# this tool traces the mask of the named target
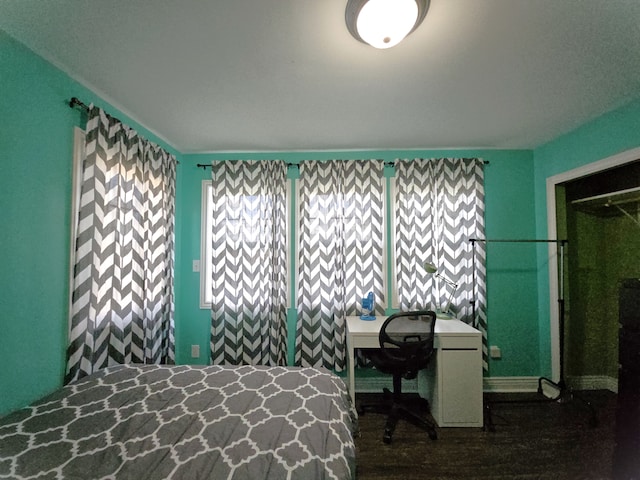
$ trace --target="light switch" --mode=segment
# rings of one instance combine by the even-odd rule
[[[200,270],[200,260],[193,260],[193,272],[199,272]]]

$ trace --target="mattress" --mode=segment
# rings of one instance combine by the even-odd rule
[[[0,419],[0,478],[5,479],[279,479],[355,479],[355,457],[354,434],[357,418],[342,380],[330,372],[311,368],[248,366],[186,366],[120,365],[107,368],[67,386],[28,407]]]

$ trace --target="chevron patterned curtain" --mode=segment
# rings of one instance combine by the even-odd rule
[[[300,166],[299,192],[298,299],[295,361],[297,365],[329,368],[341,371],[345,365],[345,316],[361,314],[361,299],[370,291],[374,291],[377,314],[383,314],[385,303],[384,274],[384,239],[385,181],[383,175],[383,162],[378,160],[334,160],[325,162],[311,161],[302,162]]]
[[[98,107],[90,106],[85,141],[86,156],[83,168],[74,270],[72,315],[67,360],[66,382],[70,382],[109,365],[128,363],[174,363],[174,216],[176,165],[175,158],[157,146],[140,137],[136,132],[108,115]]]
[[[438,268],[438,272],[459,285],[450,307],[458,319],[478,327],[483,333],[485,368],[487,359],[486,316],[486,289],[485,242],[476,242],[475,251],[468,238],[484,238],[484,163],[478,159],[420,159],[396,161],[395,225],[396,265],[396,276],[399,305],[402,310],[426,308],[435,309],[446,304],[451,291],[449,286],[424,269],[424,262],[434,263]]]
[[[212,233],[212,261],[211,360],[213,364],[243,364],[286,365],[287,251],[286,207],[287,167],[283,161],[269,161],[225,161],[212,163],[213,204]]]

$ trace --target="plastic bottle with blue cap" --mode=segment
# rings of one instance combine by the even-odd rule
[[[367,296],[362,298],[362,313],[360,316],[361,320],[375,320],[376,318],[374,314],[375,312],[374,300],[374,296],[373,292],[369,292]]]

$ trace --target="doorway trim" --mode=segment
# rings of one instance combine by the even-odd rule
[[[588,164],[547,178],[546,183],[547,211],[547,229],[549,238],[557,238],[556,195],[556,185],[605,171],[640,159],[640,146]],[[560,354],[558,301],[559,297],[557,250],[557,244],[550,244],[548,252],[549,261],[550,327],[552,379],[555,383],[560,380]]]

